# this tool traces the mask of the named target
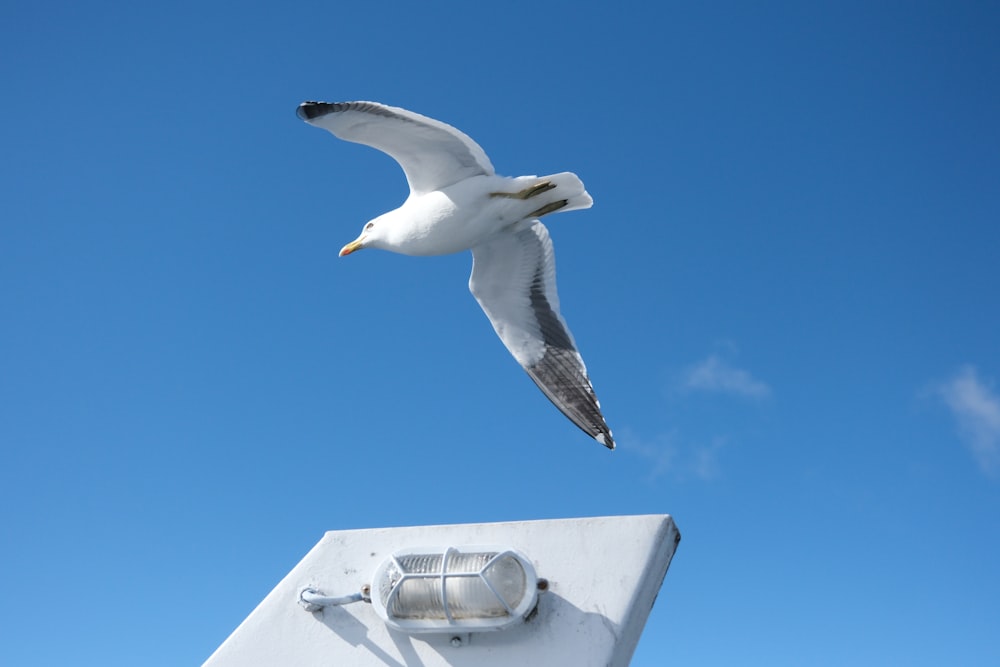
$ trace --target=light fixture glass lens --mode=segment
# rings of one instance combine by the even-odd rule
[[[393,589],[398,583],[403,576],[395,561],[390,560],[386,568],[382,577],[377,581],[379,598],[383,608],[387,605],[389,597]]]
[[[396,618],[409,619],[445,619],[440,582],[438,578],[408,578],[398,584],[398,590],[389,609],[391,614]]]
[[[446,593],[449,605],[449,611],[454,619],[479,618],[493,618],[505,616],[509,613],[504,604],[489,588],[481,577],[469,577],[447,578],[445,582]]]
[[[527,581],[523,567],[513,555],[484,552],[465,553],[450,551],[446,554],[422,554],[399,556],[387,569],[379,584],[379,593],[382,603],[393,617],[404,619],[447,619],[449,614],[452,619],[503,617],[519,605],[527,590]]]
[[[490,582],[497,594],[501,596],[510,608],[514,608],[519,605],[527,590],[527,582],[524,570],[516,558],[509,554],[497,558],[484,572],[483,576]]]
[[[435,628],[460,626],[481,629],[504,627],[515,619],[523,617],[535,600],[534,569],[512,550],[485,550],[448,548],[442,551],[426,553],[399,553],[389,558],[377,572],[373,595],[377,611],[391,623],[399,622],[401,626],[411,630],[430,631]]]

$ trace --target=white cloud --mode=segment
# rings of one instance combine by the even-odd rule
[[[688,369],[683,379],[683,387],[688,390],[694,390],[729,393],[750,398],[759,399],[768,397],[771,392],[770,387],[765,383],[756,379],[747,371],[731,366],[716,355],[711,355],[704,361]]]
[[[693,477],[704,482],[720,477],[720,468],[719,453],[724,444],[724,438],[715,438],[709,445],[699,445],[691,443],[681,443],[677,434],[673,433],[659,437],[651,441],[641,438],[627,429],[618,435],[617,441],[620,449],[644,460],[647,464],[646,481],[652,481],[666,475],[677,480],[685,480]]]
[[[658,438],[654,443],[644,440],[626,430],[624,439],[619,433],[616,441],[619,449],[636,455],[647,462],[647,468],[646,481],[651,481],[672,471],[676,472],[678,450],[673,437],[665,438]]]
[[[695,448],[692,468],[695,475],[702,480],[707,480],[717,478],[720,471],[719,456],[719,452],[724,444],[722,438],[717,438],[708,445]]]
[[[975,368],[971,366],[965,366],[952,378],[938,387],[941,398],[950,410],[957,421],[959,432],[983,473],[994,476],[1000,474],[1000,398],[991,387],[981,381]]]

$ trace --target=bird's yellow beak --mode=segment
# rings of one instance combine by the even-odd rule
[[[340,250],[339,255],[341,257],[348,255],[354,252],[363,248],[364,235],[346,245]]]

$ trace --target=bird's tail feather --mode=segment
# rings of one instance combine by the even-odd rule
[[[567,205],[554,212],[563,212],[581,209],[586,209],[592,207],[593,201],[580,178],[572,172],[564,172],[542,177],[540,181],[548,181],[555,186],[550,197],[567,200]]]

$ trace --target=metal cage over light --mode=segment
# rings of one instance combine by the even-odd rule
[[[523,555],[509,548],[492,546],[471,546],[404,550],[393,554],[376,569],[371,586],[371,603],[377,614],[391,627],[408,633],[461,631],[470,632],[502,629],[523,620],[536,606],[538,591],[538,581],[533,567]]]

